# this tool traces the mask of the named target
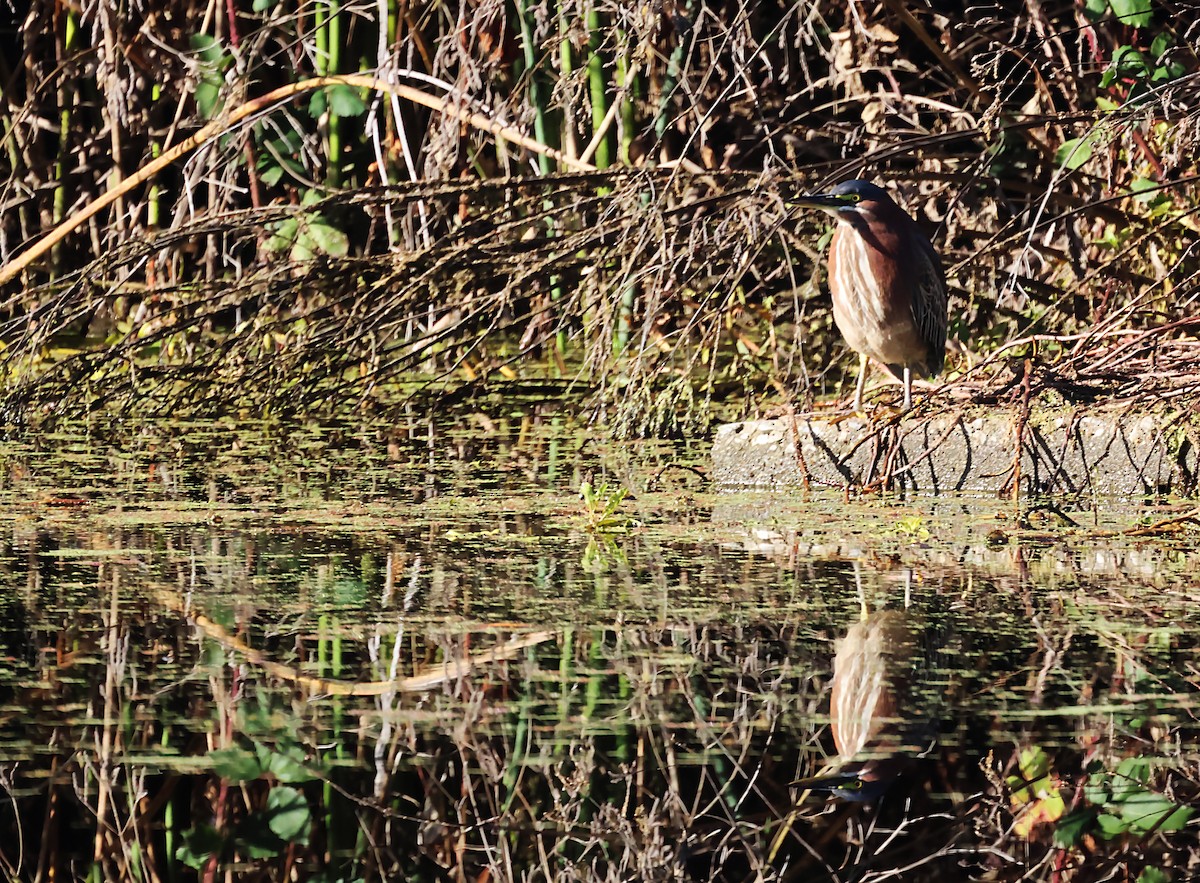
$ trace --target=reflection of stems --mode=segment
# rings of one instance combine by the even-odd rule
[[[512,740],[509,761],[503,776],[503,787],[507,797],[501,810],[501,817],[509,815],[513,802],[519,794],[518,784],[521,773],[526,766],[529,753],[529,744],[532,738],[533,710],[533,698],[537,692],[533,684],[526,683],[518,705],[516,726]],[[526,654],[531,670],[536,670],[536,653],[533,647],[527,649]]]
[[[119,718],[116,695],[118,671],[124,666],[120,648],[122,641],[119,626],[119,576],[114,571],[108,609],[105,617],[106,635],[105,639],[107,660],[100,717],[103,722],[96,757],[97,802],[95,811],[97,824],[94,842],[93,863],[93,873],[104,867],[105,845],[109,838],[109,832],[119,829],[114,811],[113,825],[109,824],[109,803],[111,799],[111,772],[116,723]]]
[[[634,126],[634,107],[633,100],[639,69],[638,63],[627,64],[625,54],[618,57],[618,77],[622,85],[618,103],[621,118],[619,152],[620,161],[626,165],[631,165],[630,148],[632,141]],[[637,292],[637,285],[629,284],[622,289],[614,335],[613,344],[614,355],[619,355],[627,348],[632,330],[634,306]]]
[[[178,883],[180,875],[179,863],[175,856],[176,851],[175,832],[174,800],[167,799],[163,812],[165,852],[165,859],[167,863],[167,873],[169,883]],[[160,745],[165,749],[170,746],[170,726],[164,726],[160,741]]]
[[[558,8],[560,77],[566,82],[575,68],[564,4],[560,2]],[[573,158],[577,156],[575,117],[573,104],[569,101],[563,103],[563,117],[560,136],[560,144],[566,155]],[[561,325],[555,336],[555,351],[558,357],[558,364],[562,364],[567,345],[567,333],[556,310],[555,315]],[[562,300],[565,293],[558,277],[551,277],[551,302],[556,303]]]
[[[614,355],[618,355],[626,349],[631,334],[633,309],[635,299],[636,289],[633,284],[628,284],[622,290],[618,310],[617,320],[614,331],[613,348]]]

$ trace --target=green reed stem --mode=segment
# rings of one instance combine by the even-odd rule
[[[549,147],[546,121],[548,92],[538,61],[534,39],[534,16],[530,0],[521,0],[518,4],[525,72],[529,79],[529,91],[530,101],[534,109],[534,138],[540,143]],[[552,170],[550,159],[546,154],[538,154],[539,171],[544,175],[549,175]]]
[[[654,129],[657,139],[663,138],[669,122],[669,112],[673,95],[678,84],[685,54],[687,39],[682,35],[669,58],[662,84],[659,100],[659,105],[655,118]],[[683,14],[689,22],[694,20],[695,13],[694,0],[687,0]]]
[[[72,86],[65,84],[59,91],[58,99],[60,108],[59,121],[60,128],[58,154],[54,171],[56,184],[53,200],[53,226],[58,226],[66,215],[67,195],[65,182],[69,157],[72,149],[70,135],[72,114],[70,109],[77,103],[69,98],[66,90]],[[64,25],[63,53],[65,57],[73,52],[78,34],[79,13],[68,7]],[[60,262],[61,244],[56,244],[51,250],[49,266],[50,279],[56,278],[57,272]],[[13,170],[18,167],[14,163]]]
[[[603,60],[600,50],[603,43],[602,19],[598,7],[593,4],[587,13],[587,23],[589,34],[589,54],[586,66],[588,72],[589,92],[592,109],[593,134],[602,128],[608,112],[609,100]],[[594,165],[599,169],[609,168],[612,158],[607,135],[597,146],[594,158]]]

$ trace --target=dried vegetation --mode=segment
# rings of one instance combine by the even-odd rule
[[[1004,395],[1014,384],[1006,363],[1031,356],[1032,387],[1051,386],[1070,398],[1196,396],[1197,178],[1194,155],[1200,138],[1198,29],[1185,4],[1106,0],[962,7],[891,0],[862,4],[519,4],[403,5],[387,13],[377,3],[237,4],[121,8],[102,0],[75,9],[35,2],[5,45],[0,204],[0,334],[7,421],[102,410],[133,414],[209,414],[240,406],[273,413],[392,406],[421,388],[462,396],[500,382],[563,378],[615,405],[616,425],[628,433],[661,433],[704,417],[704,402],[741,401],[748,412],[833,391],[846,364],[816,273],[821,221],[788,215],[786,193],[855,175],[885,181],[934,234],[952,281],[951,370],[973,394]],[[199,131],[200,143],[143,180],[137,173]],[[366,69],[378,82],[316,80]]]

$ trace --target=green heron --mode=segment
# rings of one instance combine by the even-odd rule
[[[920,226],[879,187],[858,179],[839,184],[830,192],[790,200],[797,207],[816,208],[832,214],[838,222],[829,252],[828,277],[836,324],[850,346],[860,354],[860,368],[854,401],[855,411],[862,411],[862,399],[869,358],[879,362],[904,384],[904,410],[910,409],[912,376],[928,377],[938,374],[943,366],[947,326],[947,292],[940,259]]]
[[[792,783],[809,790],[830,793],[850,801],[867,801],[879,796],[911,761],[919,746],[910,743],[909,725],[899,713],[908,700],[908,671],[917,648],[914,624],[905,611],[883,611],[868,615],[852,625],[836,645],[830,695],[830,726],[838,755],[835,772]]]

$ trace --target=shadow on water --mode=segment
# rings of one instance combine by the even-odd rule
[[[647,478],[689,454],[676,447],[599,451],[568,425],[522,420],[468,441],[459,435],[326,427],[263,440],[228,427],[189,433],[193,448],[162,437],[123,451],[86,437],[55,439],[55,458],[28,447],[6,452],[0,566],[0,787],[0,866],[10,879],[609,879],[613,880],[1178,879],[1197,860],[1197,602],[1195,534],[1148,546],[1105,521],[1080,534],[1011,526],[994,503],[966,500],[844,502],[839,494],[714,499],[681,469],[683,484],[646,492]],[[585,477],[639,490],[604,520],[588,517],[576,491]]]

